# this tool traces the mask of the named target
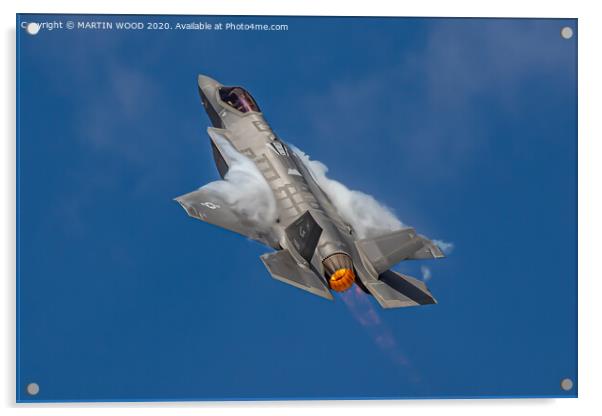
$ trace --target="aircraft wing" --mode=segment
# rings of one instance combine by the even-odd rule
[[[189,216],[232,231],[252,239],[264,242],[266,236],[256,229],[256,225],[247,218],[243,217],[238,214],[215,192],[210,189],[203,188],[180,196],[174,199],[185,209]]]
[[[446,257],[442,251],[435,243],[428,239],[423,236],[419,235],[417,238],[421,240],[423,245],[420,249],[413,253],[407,260],[415,260],[432,259],[436,259]]]
[[[385,271],[402,260],[419,259],[432,259],[445,257],[437,245],[424,237],[417,234],[413,228],[407,228],[396,231],[373,238],[369,238],[356,241],[356,245],[361,252],[365,255],[377,273],[379,274]]]

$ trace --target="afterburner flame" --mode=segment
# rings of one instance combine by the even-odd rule
[[[355,275],[353,270],[346,268],[342,268],[335,271],[330,277],[329,282],[331,289],[338,292],[342,292],[350,288],[353,284],[355,280]]]

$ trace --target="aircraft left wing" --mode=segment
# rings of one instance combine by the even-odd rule
[[[185,209],[189,216],[229,230],[258,241],[267,242],[271,245],[267,240],[267,236],[261,233],[253,222],[246,218],[238,214],[215,192],[210,189],[202,188],[201,189],[176,197],[175,200]]]

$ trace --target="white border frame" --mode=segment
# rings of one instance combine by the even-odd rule
[[[1,170],[2,201],[0,205],[3,236],[0,252],[0,263],[3,267],[0,331],[1,368],[0,386],[1,404],[9,410],[4,414],[105,414],[109,408],[114,416],[129,413],[149,415],[177,414],[198,414],[201,409],[217,414],[232,414],[243,409],[258,415],[282,414],[283,410],[290,414],[305,414],[310,409],[318,415],[341,411],[351,415],[377,411],[381,414],[407,413],[480,415],[485,411],[493,416],[515,411],[549,415],[590,414],[602,409],[600,373],[601,326],[596,317],[601,316],[602,270],[600,264],[601,234],[602,199],[600,194],[602,174],[601,147],[602,138],[599,77],[602,72],[600,45],[602,38],[601,14],[596,10],[595,2],[541,1],[507,0],[494,3],[471,0],[396,2],[381,0],[357,3],[340,0],[261,0],[197,1],[173,0],[158,3],[118,0],[93,1],[55,0],[51,3],[40,0],[32,0],[25,2],[3,2],[2,82],[4,95],[2,102],[1,123],[4,128]],[[15,198],[16,187],[15,158],[15,16],[16,12],[26,13],[208,14],[235,15],[424,16],[457,17],[545,17],[578,18],[579,66],[579,256],[579,399],[424,400],[420,401],[327,401],[277,402],[230,402],[70,404],[15,404],[15,221],[16,217]]]

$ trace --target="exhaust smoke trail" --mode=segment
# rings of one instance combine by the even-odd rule
[[[341,298],[350,311],[352,315],[368,333],[378,347],[382,351],[395,363],[402,366],[410,367],[410,362],[400,348],[397,341],[388,326],[383,322],[376,309],[372,304],[367,296],[358,286],[354,286],[352,289],[341,293]]]

